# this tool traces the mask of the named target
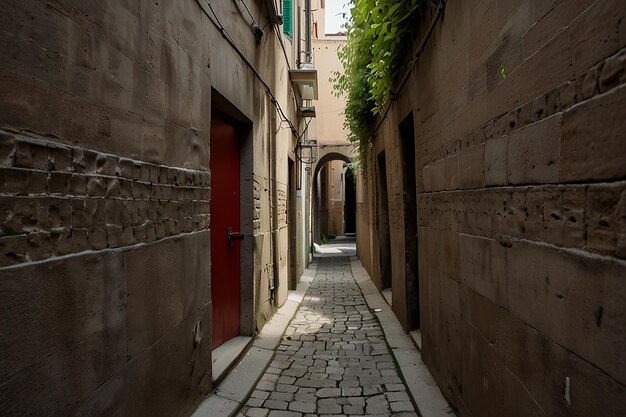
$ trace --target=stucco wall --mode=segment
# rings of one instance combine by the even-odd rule
[[[624,9],[620,1],[491,1],[449,2],[410,78],[379,131],[361,180],[364,188],[359,201],[359,253],[375,280],[380,281],[380,244],[377,239],[377,155],[384,150],[386,158],[394,292],[393,309],[406,326],[407,304],[420,302],[423,358],[443,391],[462,416],[555,415],[621,415],[626,404],[626,363],[623,347],[626,343],[626,311],[624,307],[626,266],[624,209],[626,198],[626,148],[624,144],[626,88],[624,49],[626,42]],[[399,124],[413,112],[418,203],[418,219],[419,301],[396,296],[405,286],[403,182]],[[426,27],[432,14],[423,17]]]
[[[343,70],[337,55],[337,50],[344,44],[346,40],[314,39],[312,45],[315,65],[318,70],[319,99],[316,103],[316,118],[310,127],[310,137],[317,139],[318,143],[325,144],[347,143],[347,132],[343,126],[344,119],[343,112],[345,105],[345,98],[336,96],[333,91],[333,83],[330,81],[335,77],[334,72]]]
[[[287,193],[287,159],[294,149],[293,135],[280,121],[262,86],[195,1],[63,1],[31,0],[20,2],[0,1],[0,130],[0,357],[0,403],[3,415],[99,415],[166,416],[188,415],[211,388],[210,203],[209,140],[213,90],[231,105],[220,110],[250,125],[242,146],[242,189],[249,189],[249,200],[242,201],[242,226],[251,232],[244,243],[242,305],[248,306],[241,323],[243,335],[255,333],[287,295],[287,245],[286,197]],[[260,45],[255,42],[248,16],[233,2],[211,2],[227,31],[271,87],[288,117],[297,123],[284,56],[267,20],[266,7],[252,0],[247,4],[266,30]],[[270,278],[278,277],[274,299],[270,298]],[[276,156],[268,154],[274,140]]]

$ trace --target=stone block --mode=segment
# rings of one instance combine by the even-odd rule
[[[464,325],[461,329],[461,336],[464,341],[461,345],[462,369],[462,378],[460,382],[462,385],[463,401],[468,410],[474,415],[495,417],[503,415],[500,413],[503,389],[502,384],[503,365],[494,346],[485,340],[481,334],[472,326]]]
[[[128,297],[128,318],[129,356],[135,357],[168,332],[197,309],[210,301],[210,259],[206,255],[209,251],[209,232],[203,232],[187,236],[164,240],[128,251],[125,255],[125,271],[127,279]]]
[[[33,399],[37,400],[37,406],[47,407],[47,399],[65,407],[71,397],[76,401],[83,397],[76,397],[77,391],[85,394],[98,386],[126,363],[126,299],[122,259],[118,252],[79,255],[5,270],[1,282],[0,331],[3,336],[0,342],[0,349],[3,359],[0,363],[0,374],[5,382],[7,376],[17,375],[2,391],[19,387],[24,391],[18,394],[23,402],[19,406],[33,407]]]
[[[512,247],[506,249],[506,269],[509,304],[511,312],[547,337],[596,366],[619,381],[626,380],[626,363],[622,360],[623,354],[624,334],[622,326],[626,313],[622,306],[626,291],[622,278],[626,272],[624,265],[614,261],[567,250],[552,248],[527,242],[515,242]]]
[[[560,84],[575,77],[571,59],[569,31],[565,29],[552,38],[540,49],[536,53],[524,60],[518,68],[504,79],[498,87],[488,98],[485,104],[486,117],[491,118],[496,117],[504,109],[510,109],[519,107],[527,103],[531,104],[534,99]],[[518,126],[523,127],[522,120],[518,120]]]
[[[69,227],[80,228],[86,228],[91,226],[91,222],[92,218],[88,214],[85,207],[85,200],[79,199],[72,199],[70,201],[72,212],[71,223],[63,226]]]
[[[563,245],[563,232],[565,220],[563,212],[562,195],[562,188],[549,186],[543,188],[543,197],[542,214],[544,231],[542,235],[546,242],[561,246]]]
[[[562,181],[567,182],[620,179],[626,177],[626,142],[623,138],[623,133],[626,129],[626,120],[622,110],[626,102],[626,86],[621,86],[605,94],[597,96],[572,108],[564,113],[560,150],[559,176]]]
[[[23,168],[34,169],[34,158],[30,143],[22,141],[17,141],[15,144],[14,165],[19,168]]]
[[[26,186],[30,172],[29,170],[18,168],[0,168],[0,187],[4,193],[23,195],[29,194]]]
[[[69,189],[70,179],[72,174],[67,173],[63,172],[51,172],[48,177],[48,184],[47,189],[49,194],[58,194],[65,195],[69,194]]]
[[[438,292],[440,295],[442,303],[446,305],[448,309],[450,309],[460,314],[461,308],[461,299],[460,290],[461,286],[459,282],[448,277],[445,274],[441,273],[439,275],[439,280],[435,281],[440,287]]]
[[[459,173],[458,162],[458,154],[445,159],[445,190],[454,190],[458,188],[458,177]]]
[[[562,190],[562,211],[564,219],[563,230],[563,246],[578,248],[582,249],[586,243],[586,186],[569,186]]]
[[[486,341],[495,344],[498,331],[498,310],[500,309],[497,304],[466,286],[462,286],[460,291],[461,305],[461,312],[462,318],[475,328]]]
[[[87,177],[87,195],[95,197],[104,197],[106,189],[106,180],[103,178],[92,176]]]
[[[543,95],[536,99],[532,103],[532,109],[531,118],[532,122],[536,122],[540,120],[544,117],[546,112],[546,97]]]
[[[551,10],[526,32],[523,37],[525,57],[527,57],[533,54],[560,31],[567,26],[583,11],[594,2],[591,0],[570,0],[561,2],[546,2],[546,4],[556,3],[554,8]]]
[[[83,196],[86,194],[87,180],[85,176],[80,174],[71,174],[69,181],[69,194],[77,196]]]
[[[52,246],[54,249],[54,254],[58,256],[62,256],[71,253],[73,249],[72,240],[72,231],[69,229],[54,229],[50,231]]]
[[[570,26],[570,38],[573,66],[577,74],[582,74],[592,66],[621,49],[626,43],[626,22],[623,18],[623,14],[616,12],[624,9],[621,0],[608,0],[595,3],[584,11]]]
[[[50,147],[50,151],[51,160],[54,170],[61,171],[72,171],[72,150],[71,148],[58,145],[54,145]],[[46,170],[50,167],[46,166]]]
[[[460,259],[461,281],[465,286],[475,291],[495,303],[506,308],[508,307],[507,292],[507,286],[505,272],[505,248],[494,240],[481,237],[464,234],[460,234]]]
[[[485,186],[491,186],[506,185],[508,180],[507,175],[507,156],[508,138],[502,138],[489,141],[485,144],[485,160],[484,164],[485,170]]]
[[[485,163],[485,143],[462,150],[459,156],[459,188],[462,189],[481,188],[485,186],[484,163]]]
[[[563,109],[571,107],[580,101],[580,97],[579,86],[576,80],[572,81],[568,81],[559,86],[559,100]]]
[[[90,229],[89,234],[89,240],[91,249],[96,250],[101,250],[107,248],[107,240],[106,229],[99,227],[95,227]]]
[[[626,391],[622,385],[601,370],[560,346],[505,310],[500,310],[498,320],[500,324],[496,345],[507,369],[518,381],[523,381],[525,390],[543,410],[546,415],[556,415],[565,414],[582,417],[595,414],[601,408],[606,415],[619,415],[625,404],[624,395]],[[565,400],[566,378],[570,380],[570,404]]]
[[[430,191],[438,191],[445,190],[446,178],[445,161],[441,160],[434,163],[430,165]]]
[[[560,99],[560,92],[558,88],[555,88],[546,94],[545,118],[551,116],[561,111],[562,109]]]
[[[626,233],[626,183],[621,182],[613,184],[591,185],[587,188],[585,213],[586,213],[585,223],[587,227],[587,241],[586,248],[591,251],[615,256],[619,244],[620,236]]]
[[[557,114],[538,122],[513,132],[509,136],[507,161],[508,179],[510,184],[537,184],[558,182],[559,176],[559,150],[561,138],[561,115]]]
[[[196,405],[198,400],[205,398],[212,388],[210,335],[211,331],[211,303],[200,306],[182,321],[174,326],[151,346],[131,362],[128,369],[128,410],[125,415],[141,417],[149,417],[159,415],[170,416],[177,415],[181,409],[190,410]],[[202,329],[198,340],[194,331],[197,326]]]
[[[599,65],[596,65],[589,70],[583,75],[579,78],[580,80],[582,99],[587,100],[593,97],[596,93],[598,89]]]
[[[30,171],[27,180],[26,189],[29,195],[38,194],[46,194],[48,190],[48,185],[49,177],[47,172],[35,171]]]
[[[441,245],[439,249],[440,251],[438,256],[441,258],[440,269],[449,277],[458,281],[460,280],[459,241],[459,233],[451,230],[444,230],[446,231],[441,231],[439,243]]]
[[[626,72],[626,51],[622,50],[616,55],[606,60],[601,72],[599,82],[599,89],[601,93],[603,93],[617,86],[623,78],[623,77]]]
[[[0,237],[0,267],[7,266],[19,263],[25,262],[26,258],[28,243],[26,235],[17,235],[13,236]]]
[[[527,190],[526,198],[527,196],[527,217],[525,223],[525,234],[530,240],[541,241],[545,241],[544,214],[544,187],[532,187]]]
[[[9,167],[13,166],[15,161],[15,140],[12,136],[8,134],[0,133],[0,166],[4,166]]]

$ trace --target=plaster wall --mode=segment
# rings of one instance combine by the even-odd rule
[[[363,190],[358,193],[359,255],[375,281],[380,279],[380,245],[376,238],[377,154],[386,152],[393,277],[393,310],[406,327],[407,304],[419,302],[421,314],[422,356],[442,390],[461,416],[541,415],[587,416],[596,414],[621,415],[626,404],[624,346],[626,342],[626,313],[624,307],[626,267],[624,205],[626,198],[626,150],[624,142],[626,90],[625,61],[626,31],[623,6],[617,1],[559,1],[537,2],[487,0],[474,2],[448,2],[416,66],[378,132],[361,178]],[[399,125],[411,111],[414,119],[418,205],[418,219],[419,300],[395,295],[404,289],[404,219]],[[424,16],[421,36],[433,15]]]
[[[211,389],[210,154],[209,144],[211,112],[220,111],[233,119],[242,130],[242,228],[247,235],[242,247],[242,334],[255,334],[287,296],[287,157],[293,154],[295,139],[278,117],[267,93],[207,16],[207,6],[193,0],[169,1],[26,0],[22,2],[0,1],[0,98],[0,349],[0,407],[6,415],[82,415],[187,416]],[[251,19],[237,2],[211,2],[224,27],[271,88],[288,117],[301,129],[295,110],[285,59],[261,1],[246,2],[266,33],[258,45],[250,29]],[[283,36],[292,68],[295,53],[289,40]]]
[[[319,99],[316,103],[316,118],[309,128],[311,138],[317,139],[319,144],[330,144],[347,143],[347,133],[343,125],[344,121],[343,112],[345,105],[345,98],[334,96],[332,80],[336,71],[342,71],[342,66],[337,56],[337,52],[341,45],[345,44],[345,39],[338,40],[320,39],[313,39],[312,45],[315,61],[315,65],[318,71],[319,95]]]

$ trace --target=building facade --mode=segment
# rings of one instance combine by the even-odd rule
[[[355,181],[347,165],[353,161],[355,154],[355,148],[347,139],[347,132],[344,126],[344,118],[345,98],[334,93],[333,80],[342,69],[337,53],[346,43],[345,33],[327,33],[323,6],[313,13],[315,25],[312,35],[312,47],[320,88],[316,119],[311,123],[310,138],[315,140],[317,148],[315,152],[316,160],[312,167],[312,194],[313,240],[319,243],[333,237],[356,232],[355,189]]]
[[[624,140],[626,97],[626,30],[623,5],[617,1],[489,1],[441,2],[445,7],[427,9],[407,63],[408,78],[380,126],[362,170],[358,191],[358,255],[381,290],[391,288],[393,309],[406,330],[420,329],[422,357],[448,399],[461,416],[564,415],[572,416],[621,415],[626,404],[626,358],[625,261],[626,144]]]
[[[235,336],[254,336],[285,299],[309,260],[305,215],[306,194],[298,191],[309,180],[295,152],[305,125],[298,111],[301,103],[288,71],[296,68],[299,26],[294,11],[303,2],[246,0],[116,1],[28,0],[23,2],[1,1],[0,32],[0,344],[0,406],[3,415],[188,416],[213,387],[212,350]]]

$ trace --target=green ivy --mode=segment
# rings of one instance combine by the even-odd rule
[[[350,141],[359,145],[359,152],[362,157],[366,154],[373,135],[377,118],[389,99],[394,80],[410,48],[410,39],[416,16],[424,0],[352,0],[351,15],[346,24],[347,40],[345,46],[341,48],[338,55],[344,69],[342,73],[337,72],[333,80],[335,94],[346,96],[345,120],[344,125],[348,131],[348,137]]]

